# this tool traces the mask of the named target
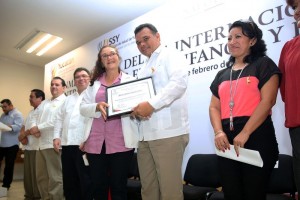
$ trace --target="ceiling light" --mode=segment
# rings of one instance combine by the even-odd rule
[[[50,38],[51,38],[51,35],[49,34],[44,35],[40,40],[39,40],[35,43],[28,49],[27,50],[26,52],[29,53],[31,53],[45,42]]]
[[[61,41],[62,41],[62,38],[58,37],[42,31],[36,30],[27,35],[21,42],[19,42],[15,48],[19,50],[26,50],[27,53],[34,53],[39,56],[43,55],[46,52]]]
[[[40,56],[42,55],[54,46],[63,40],[63,39],[58,37],[56,38],[49,43],[35,55]]]

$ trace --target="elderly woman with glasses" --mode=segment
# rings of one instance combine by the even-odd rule
[[[109,106],[106,102],[106,88],[115,85],[128,81],[133,80],[133,78],[120,70],[120,66],[121,58],[117,49],[113,46],[108,45],[101,48],[98,54],[98,58],[92,74],[91,83],[84,93],[83,99],[80,110],[82,115],[90,118],[91,119],[87,124],[87,128],[86,132],[88,136],[86,140],[81,147],[86,153],[87,160],[91,171],[93,195],[94,199],[108,199],[109,189],[111,194],[112,199],[127,199],[127,190],[126,188],[128,172],[131,161],[134,151],[135,144],[129,144],[124,141],[124,138],[129,134],[137,134],[137,130],[133,130],[137,128],[128,115],[108,117],[105,109]]]

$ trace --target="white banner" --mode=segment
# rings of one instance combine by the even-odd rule
[[[189,145],[186,150],[183,171],[189,157],[193,154],[200,153],[210,153],[214,152],[214,136],[209,117],[208,110],[211,94],[209,87],[216,74],[220,69],[224,68],[229,56],[226,43],[229,25],[239,19],[254,21],[263,31],[263,38],[266,42],[268,50],[268,56],[278,63],[280,52],[284,43],[299,34],[299,29],[297,28],[292,15],[293,11],[287,7],[285,1],[260,0],[210,0],[189,0],[185,1],[172,1],[134,20],[107,33],[63,56],[46,65],[45,68],[45,94],[50,97],[49,91],[50,81],[53,76],[60,76],[66,80],[68,87],[67,94],[71,94],[75,91],[74,82],[72,77],[74,69],[78,67],[85,67],[89,69],[93,68],[97,58],[97,54],[102,45],[104,40],[108,39],[110,44],[114,44],[118,47],[122,60],[121,69],[131,75],[136,76],[137,72],[144,62],[145,58],[138,50],[136,46],[133,32],[136,26],[142,23],[151,23],[155,25],[160,33],[163,45],[176,49],[187,59],[188,65],[184,66],[189,74],[189,115],[191,128]],[[279,94],[276,104],[273,109],[273,117],[280,153],[291,154],[291,147],[289,135],[287,130],[284,126],[284,107]]]

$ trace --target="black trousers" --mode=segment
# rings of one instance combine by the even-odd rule
[[[111,200],[127,200],[127,182],[129,167],[133,156],[134,150],[130,150],[130,151],[111,154],[105,154],[103,150],[101,154],[87,154],[88,159],[91,171],[93,188],[93,196],[95,200],[108,200],[108,193],[110,189],[111,195]]]
[[[62,152],[61,157],[62,163],[63,185],[64,195],[66,200],[92,200],[92,196],[91,179],[90,173],[89,166],[85,166],[83,160],[82,155],[84,154],[79,148],[79,146],[75,145],[68,146],[62,146]]]
[[[270,177],[272,171],[278,158],[279,151],[278,150],[278,145],[276,140],[274,127],[270,117],[250,135],[249,140],[245,143],[245,148],[259,151],[262,158],[264,164],[262,168],[247,164],[221,157],[218,157],[219,167],[221,174],[222,188],[223,186],[224,196],[226,200],[266,200],[266,191]],[[236,135],[241,131],[244,126],[243,124],[237,125],[234,126],[235,130],[233,131],[229,131],[229,126],[224,126],[223,128],[231,144]]]
[[[3,183],[2,187],[10,188],[11,182],[12,184],[14,170],[14,166],[17,154],[19,150],[19,146],[17,145],[13,145],[15,146],[7,147],[0,147],[0,169],[3,158],[5,158],[5,163],[4,174]]]
[[[296,185],[298,191],[300,191],[300,126],[298,127],[290,128],[289,130],[292,147],[293,159],[294,178]],[[298,192],[298,200],[300,200],[300,192]]]

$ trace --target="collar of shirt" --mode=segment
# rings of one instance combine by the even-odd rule
[[[64,93],[54,99],[50,100],[53,101],[56,100],[54,101],[59,101],[65,99],[66,97],[66,95]]]
[[[14,113],[15,109],[14,107],[12,110],[11,110],[6,114],[4,115],[9,115],[10,116]]]
[[[152,56],[160,53],[162,49],[162,45],[161,45],[153,52],[152,53],[150,57],[147,57],[147,62],[150,58],[151,59]]]

